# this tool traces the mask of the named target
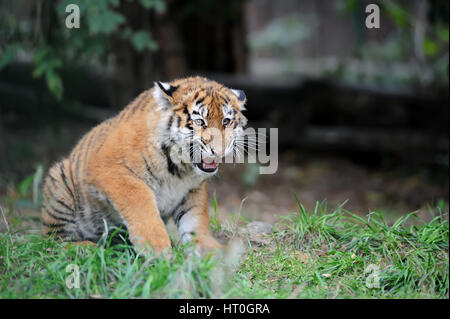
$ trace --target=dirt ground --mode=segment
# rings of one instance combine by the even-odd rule
[[[225,165],[221,170],[219,176],[211,181],[209,189],[210,197],[216,194],[220,214],[224,217],[233,211],[238,212],[241,206],[241,215],[250,219],[271,222],[277,221],[279,216],[298,211],[298,207],[294,193],[306,208],[313,208],[316,202],[326,200],[331,211],[346,201],[344,208],[354,213],[364,215],[376,210],[384,212],[389,219],[418,210],[421,218],[428,220],[434,216],[431,208],[441,199],[448,202],[448,185],[437,185],[426,180],[422,173],[409,174],[401,176],[398,172],[378,171],[353,163],[346,159],[338,158],[326,158],[320,157],[297,162],[293,162],[285,158],[280,161],[278,171],[273,175],[260,175],[253,177],[252,183],[247,182],[255,169],[248,164]]]

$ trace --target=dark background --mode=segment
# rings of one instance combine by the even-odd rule
[[[247,114],[251,127],[279,128],[279,169],[275,175],[258,175],[258,166],[249,164],[225,165],[211,182],[210,195],[215,193],[223,218],[239,210],[245,218],[275,221],[276,217],[297,210],[294,192],[307,208],[326,199],[331,210],[348,199],[345,207],[355,213],[366,214],[374,210],[383,211],[389,218],[417,210],[422,218],[429,219],[440,211],[448,211],[448,180],[449,152],[448,118],[449,4],[447,0],[379,1],[335,0],[272,1],[268,0],[187,1],[161,0],[120,1],[116,0],[81,1],[19,0],[0,2],[0,202],[10,214],[38,216],[40,181],[51,163],[68,153],[84,132],[97,123],[119,111],[140,92],[151,87],[154,80],[168,80],[191,75],[203,75],[232,87],[245,90],[248,98]],[[367,29],[365,8],[370,2],[380,5],[381,29]],[[67,29],[65,6],[71,3],[79,4],[81,12],[80,29]]]

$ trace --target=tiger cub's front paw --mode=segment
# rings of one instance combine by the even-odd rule
[[[196,252],[200,254],[203,254],[208,252],[221,250],[225,248],[224,246],[211,236],[200,236],[195,238],[196,248]]]
[[[134,247],[136,251],[147,257],[161,257],[170,258],[172,254],[171,253],[171,243],[169,237],[168,239],[163,241],[159,241],[151,240],[153,241],[143,240],[138,240],[134,241]]]

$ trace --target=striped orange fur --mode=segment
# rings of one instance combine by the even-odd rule
[[[143,92],[116,116],[103,122],[84,135],[69,155],[51,167],[45,180],[43,191],[44,198],[42,212],[44,233],[56,236],[65,241],[83,242],[88,241],[97,242],[107,230],[116,227],[127,229],[132,243],[139,250],[153,248],[158,254],[171,247],[171,243],[164,223],[173,217],[183,243],[193,238],[201,249],[211,249],[221,246],[209,233],[209,217],[207,205],[207,179],[217,172],[218,160],[230,152],[234,152],[237,141],[242,136],[247,120],[242,113],[246,99],[242,91],[230,89],[216,82],[200,77],[192,77],[173,81],[169,83],[156,82],[154,87]],[[189,155],[200,159],[196,163],[176,161],[178,155],[171,150],[187,146],[190,151]],[[221,134],[222,140],[207,132],[212,129]]]

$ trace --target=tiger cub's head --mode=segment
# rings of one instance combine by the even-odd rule
[[[214,81],[201,77],[176,80],[170,83],[156,82],[153,91],[153,96],[161,111],[167,113],[164,129],[171,144],[189,150],[181,155],[182,161],[190,163],[198,174],[213,174],[217,172],[218,164],[226,156],[240,155],[244,145],[244,129],[247,123],[247,119],[242,113],[245,109],[246,97],[243,91],[228,88]]]

